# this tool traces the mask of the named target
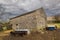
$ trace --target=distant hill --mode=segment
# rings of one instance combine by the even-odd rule
[[[60,21],[60,14],[56,14],[52,16],[48,16],[47,18],[47,21]]]
[[[60,14],[57,14],[55,15],[54,16],[57,21],[60,21]]]

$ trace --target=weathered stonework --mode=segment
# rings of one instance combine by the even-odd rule
[[[38,29],[38,31],[43,28],[45,28],[46,24],[46,16],[44,11],[43,8],[41,8],[39,9],[34,11],[30,13],[20,16],[16,17],[17,18],[12,18],[10,21],[10,22],[13,26],[12,27],[14,30],[16,28],[16,24],[17,24],[21,27],[18,28],[23,29],[30,29],[32,31],[37,31]]]

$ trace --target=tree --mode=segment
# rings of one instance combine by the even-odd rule
[[[60,14],[58,14],[54,16],[56,20],[56,21],[60,21]]]

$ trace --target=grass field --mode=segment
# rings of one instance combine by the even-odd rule
[[[24,35],[23,37],[19,36],[14,36],[10,35],[10,31],[13,31],[11,30],[0,32],[0,40],[60,40],[60,23],[55,23],[52,25],[56,25],[57,26],[57,30],[51,31],[47,31],[45,30],[43,34],[41,33],[33,33],[29,35]],[[47,24],[50,25],[52,24]]]
[[[9,34],[9,31],[1,32],[0,35],[0,40],[60,40],[60,30],[56,30],[54,31],[44,31],[44,34],[38,33],[31,33],[33,34],[22,36],[24,37],[18,36],[13,36]]]
[[[60,23],[51,23],[47,25],[53,25],[57,26],[57,29],[60,29]]]
[[[60,23],[55,23],[55,25],[56,25],[59,30],[60,28]]]

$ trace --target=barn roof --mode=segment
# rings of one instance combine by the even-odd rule
[[[37,9],[35,10],[34,10],[30,12],[24,13],[12,18],[10,18],[10,20],[14,19],[18,17],[22,16],[35,12],[37,10],[39,10]],[[40,8],[38,9],[43,9],[42,7]]]
[[[16,16],[17,17],[10,18],[10,20],[14,19],[18,17],[26,15],[34,12],[35,11],[37,10],[32,11],[27,13],[26,13]]]

